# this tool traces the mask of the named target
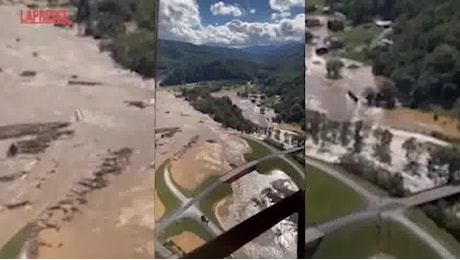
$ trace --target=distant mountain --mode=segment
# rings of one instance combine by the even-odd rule
[[[300,43],[292,43],[275,46],[265,46],[263,51],[257,51],[257,46],[241,49],[201,45],[195,45],[190,43],[166,40],[159,40],[158,45],[158,68],[163,75],[167,75],[163,82],[164,85],[179,84],[185,82],[193,82],[209,80],[252,80],[262,69],[266,72],[277,73],[277,71],[298,70],[303,70],[304,45]]]
[[[263,54],[268,55],[282,53],[287,51],[291,49],[297,49],[297,50],[304,44],[297,42],[290,42],[288,43],[272,45],[258,45],[246,47],[241,49],[243,51],[250,54]]]
[[[270,54],[275,52],[281,47],[278,45],[255,45],[257,46],[252,46],[246,47],[241,49],[242,51],[250,54]]]
[[[256,79],[261,88],[261,91],[269,96],[281,95],[282,101],[274,107],[283,122],[293,122],[304,126],[305,110],[304,105],[305,99],[304,43],[290,43],[278,46],[264,46],[263,51],[257,46],[240,49],[191,44],[182,42],[159,40],[158,45],[158,59],[157,64],[162,76],[162,85],[169,85],[214,80],[229,80],[246,81]]]
[[[158,59],[157,63],[160,74],[167,75],[161,84],[166,85],[170,85],[193,82],[212,80],[249,80],[253,78],[258,68],[258,58],[252,55],[249,55],[237,49],[202,45],[196,45],[189,43],[165,40],[158,41]]]

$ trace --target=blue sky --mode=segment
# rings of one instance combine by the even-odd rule
[[[223,24],[235,18],[235,16],[229,15],[213,15],[210,7],[214,4],[221,2],[228,5],[236,6],[242,10],[242,15],[236,18],[249,22],[269,22],[272,20],[271,17],[274,12],[270,6],[269,1],[265,0],[232,0],[228,1],[216,0],[198,0],[197,2],[200,10],[200,14],[202,19],[202,23],[206,25],[210,24],[212,25],[219,24]],[[291,14],[296,15],[304,12],[303,7],[295,6],[291,8]]]
[[[303,40],[305,29],[304,0],[160,0],[160,38],[191,42],[197,44],[210,44],[237,47],[241,46],[277,44],[287,41],[299,41]]]

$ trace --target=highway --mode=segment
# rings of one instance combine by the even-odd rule
[[[189,201],[183,205],[171,215],[165,218],[160,219],[155,226],[155,234],[159,234],[165,228],[176,221],[182,214],[193,206],[194,206],[216,189],[220,186],[225,183],[229,183],[229,179],[233,181],[245,174],[250,173],[256,166],[262,162],[273,158],[292,153],[304,150],[304,147],[297,147],[282,151],[278,151],[274,153],[255,160],[242,165],[229,171],[222,176],[215,182],[208,186],[199,194]],[[240,173],[244,173],[243,175]]]

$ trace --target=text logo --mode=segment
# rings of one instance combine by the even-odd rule
[[[20,17],[20,24],[47,24],[68,25],[72,25],[73,21],[68,18],[68,13],[67,9],[27,9],[25,10],[21,9],[19,13]]]

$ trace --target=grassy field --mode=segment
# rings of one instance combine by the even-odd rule
[[[374,37],[377,36],[380,31],[376,26],[372,25],[362,25],[353,27],[344,31],[338,32],[333,35],[337,36],[341,38],[345,41],[346,49],[354,49],[357,47],[364,45],[369,45]]]
[[[456,256],[460,258],[460,243],[448,232],[439,226],[431,219],[420,209],[413,209],[408,213],[408,217],[418,225],[428,232],[434,237],[442,244],[452,253]]]
[[[282,171],[291,177],[296,184],[299,188],[304,188],[305,184],[304,178],[300,175],[298,171],[282,158],[275,158],[265,161],[264,161],[257,166],[257,170],[259,173],[266,174],[271,172],[272,170],[277,169]]]
[[[202,239],[205,241],[210,241],[208,240],[212,239],[212,235],[205,230],[202,225],[194,220],[190,218],[182,218],[167,227],[164,231],[159,234],[157,238],[160,243],[164,242],[170,237],[178,235],[186,231],[189,231],[197,235]]]
[[[310,224],[322,222],[337,216],[344,215],[364,206],[365,200],[361,198],[359,194],[354,191],[338,180],[330,176],[311,166],[307,165],[307,170],[306,209],[306,221]]]
[[[0,259],[14,259],[18,257],[21,249],[24,244],[30,236],[34,226],[33,224],[29,224],[24,227],[9,240],[0,250]]]
[[[170,191],[165,182],[165,169],[168,165],[169,161],[167,160],[163,162],[155,172],[155,188],[158,195],[165,208],[165,212],[162,217],[163,218],[170,215],[174,210],[180,206],[180,200]]]
[[[221,225],[217,219],[214,210],[214,205],[226,197],[232,194],[232,189],[230,184],[225,183],[219,187],[212,192],[207,196],[201,200],[200,205],[200,209],[207,218],[222,229],[223,229]]]
[[[264,161],[257,166],[257,170],[259,173],[266,174],[270,173],[271,170],[278,169],[284,172],[291,177],[298,187],[302,188],[305,186],[304,177],[300,176],[296,169],[294,168],[285,160],[281,158],[276,158]],[[252,152],[244,155],[247,162],[261,158],[272,153],[268,147],[256,141],[249,139],[244,138],[245,140],[251,148]],[[295,160],[291,160],[295,163]]]
[[[340,32],[334,33],[334,35],[343,39],[345,44],[345,52],[341,54],[341,56],[347,58],[363,62],[367,62],[368,58],[366,52],[361,48],[367,48],[371,42],[373,38],[377,36],[380,31],[376,26],[371,24],[362,25],[345,30]]]
[[[440,257],[422,241],[417,238],[408,230],[398,223],[387,221],[382,221],[380,227],[374,222],[361,223],[348,228],[343,229],[331,234],[324,238],[314,256],[314,258],[343,258],[352,258],[359,259],[368,258],[373,255],[379,253],[384,253],[392,256],[396,258],[413,258],[417,259],[438,258]]]
[[[248,162],[259,159],[260,158],[268,155],[272,153],[269,148],[262,144],[258,142],[247,138],[243,138],[248,144],[251,148],[251,153],[248,153],[244,155],[246,161]]]

